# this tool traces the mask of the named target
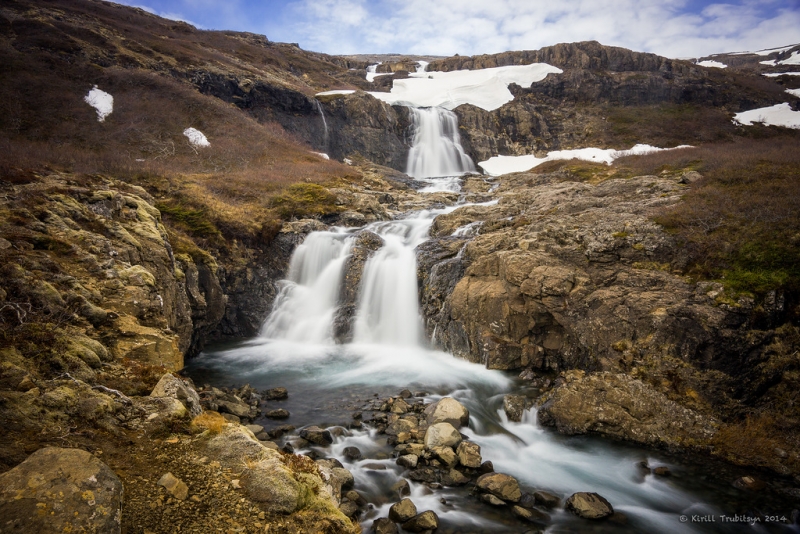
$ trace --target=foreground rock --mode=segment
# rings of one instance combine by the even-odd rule
[[[403,529],[409,532],[418,533],[436,530],[439,525],[439,520],[437,514],[432,511],[425,511],[415,516],[402,524]]]
[[[508,475],[500,473],[490,473],[480,476],[476,483],[476,487],[481,491],[492,495],[506,502],[511,502],[515,503],[519,501],[522,495],[519,485],[516,479]]]
[[[425,448],[430,450],[439,447],[456,447],[462,440],[461,436],[457,429],[449,423],[444,422],[430,425],[425,433],[424,442]]]
[[[469,424],[469,410],[462,404],[453,398],[445,397],[433,403],[426,407],[425,412],[427,423],[431,425],[438,423],[445,422],[450,424],[457,429]]]
[[[538,412],[539,420],[542,424],[556,427],[560,432],[568,434],[580,434],[594,432],[649,445],[685,446],[700,445],[708,442],[718,427],[716,420],[710,417],[700,415],[671,401],[648,385],[625,375],[609,373],[588,374],[581,371],[571,371],[564,374],[563,384],[555,389]]]
[[[45,448],[37,451],[21,464],[0,476],[0,518],[2,531],[32,533],[91,532],[114,534],[121,531],[121,509],[123,490],[121,481],[105,464],[88,452],[76,449]]]
[[[199,415],[202,411],[201,401],[197,391],[183,380],[167,372],[159,381],[151,393],[151,397],[159,398],[168,397],[178,399],[186,408],[192,417]]]
[[[614,512],[610,503],[604,498],[596,493],[580,492],[574,494],[568,498],[565,504],[566,509],[578,516],[587,519],[602,519],[611,516]]]

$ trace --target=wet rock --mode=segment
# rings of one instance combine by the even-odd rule
[[[467,484],[471,480],[462,473],[456,469],[450,469],[450,470],[442,474],[441,479],[442,484],[446,486],[459,486]]]
[[[521,497],[521,491],[518,483],[516,479],[508,475],[500,473],[489,473],[479,477],[476,482],[476,487],[481,491],[485,493],[490,493],[505,501],[517,503]]]
[[[249,418],[250,414],[250,406],[243,402],[239,401],[231,401],[218,399],[217,402],[220,412],[230,414],[240,418]]]
[[[398,534],[398,527],[394,522],[387,518],[379,518],[372,523],[371,530],[372,534]]]
[[[344,515],[351,518],[355,516],[359,513],[359,508],[357,504],[349,500],[346,500],[340,504],[339,509]]]
[[[120,479],[105,464],[89,453],[78,449],[48,448],[39,449],[16,467],[0,475],[0,514],[3,531],[31,533],[68,532],[99,532],[117,534],[121,531],[120,520],[123,488]]]
[[[404,419],[399,419],[388,425],[386,429],[385,428],[385,433],[392,436],[396,436],[402,433],[406,433],[410,434],[417,429],[417,425],[413,419],[402,418]]]
[[[537,491],[533,493],[533,496],[536,504],[543,506],[547,508],[553,508],[557,507],[560,503],[560,499],[555,495],[545,491]]]
[[[322,429],[317,426],[311,426],[301,429],[299,433],[300,437],[312,443],[322,446],[327,446],[333,443],[333,438],[330,431]]]
[[[439,525],[439,520],[437,515],[432,511],[425,511],[415,516],[402,524],[402,528],[408,532],[417,533],[436,530]]]
[[[412,471],[408,472],[408,478],[414,481],[418,482],[422,482],[430,484],[438,481],[438,476],[436,470],[431,467],[419,467]]]
[[[417,515],[417,509],[414,503],[409,499],[403,499],[399,502],[394,504],[390,507],[388,518],[397,523],[402,523],[407,521],[416,515]]]
[[[763,481],[750,476],[745,476],[737,479],[733,482],[733,486],[739,489],[743,490],[758,491],[762,490],[766,487],[766,483]]]
[[[485,461],[480,465],[479,470],[479,472],[484,473],[490,473],[494,472],[493,463],[490,461]]]
[[[671,476],[671,472],[669,468],[664,466],[660,466],[653,469],[653,474],[657,476],[663,477],[667,477]]]
[[[350,471],[341,467],[337,467],[332,469],[333,478],[338,485],[343,489],[349,489],[353,488],[355,482],[354,477]]]
[[[358,460],[362,458],[362,454],[359,448],[354,446],[350,446],[343,449],[343,454],[347,459],[351,460]]]
[[[402,479],[392,485],[391,490],[401,497],[410,495],[410,486],[407,480]]]
[[[162,486],[174,497],[179,500],[185,500],[188,496],[188,486],[181,480],[176,477],[171,473],[167,472],[158,480],[158,485]]]
[[[516,422],[520,422],[524,412],[532,406],[532,401],[528,398],[522,395],[508,394],[504,396],[503,403],[503,409],[509,420]]]
[[[425,414],[427,422],[430,425],[445,422],[451,424],[455,429],[469,424],[469,412],[465,406],[453,398],[445,397],[431,404],[425,408]]]
[[[604,498],[597,493],[583,492],[579,492],[570,496],[565,503],[565,508],[569,511],[580,517],[587,519],[600,519],[608,517],[612,515],[614,511],[610,503]]]
[[[276,409],[274,410],[270,410],[264,413],[264,416],[271,419],[285,419],[290,416],[290,412],[284,409]]]
[[[401,391],[399,395],[401,398],[406,399],[410,398],[413,396],[414,396],[410,390],[406,389],[405,389]]]
[[[284,400],[288,398],[288,390],[283,387],[278,387],[266,390],[262,394],[263,399],[268,401],[273,400]]]
[[[529,509],[516,505],[512,507],[512,513],[519,518],[526,521],[541,524],[547,524],[550,520],[550,515],[535,509]]]
[[[199,396],[195,389],[186,382],[170,373],[166,373],[161,378],[149,396],[159,398],[168,397],[177,399],[183,404],[194,418],[202,412],[202,408]]]
[[[409,455],[399,456],[396,463],[401,466],[412,469],[416,468],[418,461],[418,456],[409,454]]]
[[[505,506],[506,502],[491,494],[482,494],[480,497],[481,501],[494,506]]]
[[[444,466],[448,467],[454,467],[458,462],[458,458],[454,450],[450,447],[435,447],[431,449],[431,452],[435,458],[439,460]]]
[[[458,457],[458,462],[465,467],[474,468],[479,468],[482,462],[480,445],[467,441],[463,441],[457,446],[456,453]]]
[[[424,439],[425,448],[430,450],[436,447],[456,447],[463,439],[458,431],[452,424],[445,422],[441,422],[430,425],[426,431]]]
[[[366,506],[367,502],[365,498],[360,494],[354,490],[350,490],[346,492],[345,497],[351,501],[355,503],[360,507]]]

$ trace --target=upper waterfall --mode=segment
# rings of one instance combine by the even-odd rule
[[[407,174],[415,178],[425,178],[451,176],[458,176],[475,170],[474,164],[461,145],[458,130],[458,120],[455,113],[440,107],[422,108],[412,108],[411,109],[414,130],[414,136],[407,163]]]

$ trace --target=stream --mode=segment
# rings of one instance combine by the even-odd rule
[[[267,409],[286,408],[292,416],[279,422],[263,418],[256,422],[269,430],[280,425],[336,427],[334,443],[328,447],[313,447],[323,456],[336,458],[355,475],[355,488],[371,504],[360,520],[366,533],[375,519],[387,516],[390,505],[399,500],[391,486],[403,477],[405,468],[397,465],[386,436],[368,427],[352,428],[354,412],[363,412],[365,421],[379,400],[409,388],[417,401],[432,402],[446,395],[457,399],[470,410],[469,427],[461,431],[481,447],[482,459],[491,461],[496,471],[517,477],[525,493],[544,489],[562,500],[542,526],[519,521],[506,507],[498,508],[479,501],[466,486],[435,488],[411,481],[411,499],[419,511],[434,510],[440,518],[438,533],[481,533],[536,532],[540,528],[549,533],[608,532],[632,533],[719,532],[800,532],[796,526],[766,520],[756,512],[788,518],[793,507],[788,497],[780,499],[773,494],[741,491],[730,484],[735,478],[753,473],[699,456],[667,453],[591,436],[567,437],[537,425],[535,408],[528,411],[520,423],[508,421],[502,409],[503,395],[513,392],[535,398],[540,393],[528,383],[507,372],[489,370],[434,349],[426,338],[419,311],[415,248],[426,240],[434,217],[463,205],[410,213],[402,219],[372,223],[363,228],[337,228],[309,234],[293,255],[287,280],[280,281],[280,292],[258,338],[209,347],[187,365],[187,371],[197,385],[229,386],[247,383],[259,390],[280,386],[289,389],[289,399],[268,403]],[[416,133],[409,163],[410,174],[428,185],[421,191],[458,190],[460,176],[474,168],[461,148],[453,113],[436,109],[414,110]],[[364,264],[351,343],[335,344],[332,327],[338,310],[345,266],[358,232],[366,229],[379,235],[385,243]],[[599,492],[619,513],[610,520],[592,523],[563,510],[563,500],[578,491]],[[658,477],[639,467],[642,461],[651,467],[668,466],[672,476]],[[359,447],[364,458],[350,461],[342,451],[349,446]]]

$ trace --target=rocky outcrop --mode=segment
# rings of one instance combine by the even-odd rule
[[[4,531],[53,533],[60,532],[102,532],[111,534],[121,532],[121,523],[123,488],[120,480],[111,469],[91,454],[83,450],[48,447],[38,450],[15,468],[0,475],[0,513]]]
[[[335,317],[333,327],[334,338],[340,343],[346,342],[352,339],[358,297],[361,286],[361,278],[367,261],[384,243],[383,238],[371,231],[363,230],[357,236],[352,246],[350,255],[346,261],[339,299],[340,305]]]
[[[582,371],[569,371],[564,376],[561,384],[550,393],[538,412],[538,419],[541,424],[555,427],[563,434],[581,434],[594,432],[651,446],[687,447],[707,445],[720,425],[713,417],[700,415],[671,401],[648,385],[625,375],[608,373],[587,374]]]

